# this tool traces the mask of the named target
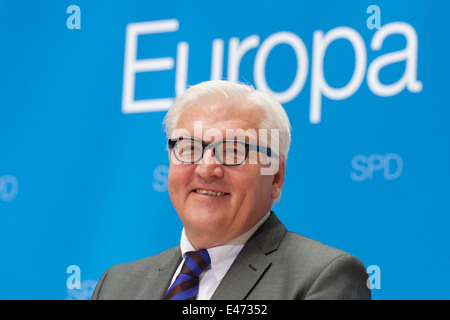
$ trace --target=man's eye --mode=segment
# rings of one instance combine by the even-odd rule
[[[188,146],[184,146],[180,148],[180,152],[183,153],[193,153],[198,151],[200,149],[194,145],[186,145]]]
[[[237,155],[242,154],[242,150],[239,148],[235,147],[233,148],[228,148],[224,151],[228,154],[233,155]]]
[[[243,144],[237,143],[232,143],[228,142],[224,144],[223,155],[222,157],[226,163],[230,164],[234,164],[242,162],[242,159],[245,158],[245,147]]]

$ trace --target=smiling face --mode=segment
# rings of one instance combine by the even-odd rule
[[[236,166],[227,166],[219,163],[214,157],[213,151],[208,149],[200,163],[188,164],[178,162],[170,151],[170,166],[168,180],[168,189],[172,203],[184,226],[186,235],[192,244],[197,250],[221,245],[228,242],[249,230],[271,209],[273,202],[278,196],[282,188],[284,177],[284,163],[280,161],[279,170],[273,175],[261,175],[262,163],[249,163],[248,158],[243,164]],[[227,137],[227,130],[241,129],[250,133],[253,128],[257,133],[260,120],[259,109],[255,107],[229,106],[222,103],[211,105],[207,104],[191,106],[184,111],[179,118],[177,128],[189,132],[190,136],[203,140],[208,143],[214,142],[218,136]],[[201,130],[194,126],[194,122],[198,124],[201,120]]]

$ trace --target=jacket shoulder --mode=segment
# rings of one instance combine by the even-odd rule
[[[279,264],[283,263],[286,269],[291,269],[292,274],[295,274],[293,283],[301,284],[302,290],[297,291],[297,297],[304,299],[370,299],[370,290],[367,288],[366,283],[368,276],[365,268],[362,262],[354,256],[344,251],[324,244],[316,240],[308,238],[299,234],[288,231],[284,237],[278,249],[272,256]]]
[[[97,284],[92,297],[93,300],[98,299],[138,299],[142,296],[142,292],[145,288],[144,284],[145,280],[151,281],[152,279],[157,278],[161,265],[179,255],[180,251],[179,247],[175,247],[155,255],[134,261],[115,265],[106,270]]]
[[[302,257],[308,256],[315,257],[321,260],[326,264],[327,260],[333,259],[343,255],[348,255],[348,253],[342,250],[332,247],[321,242],[304,236],[300,234],[294,232],[288,231],[285,236],[280,246],[280,249],[287,249],[294,255],[298,254],[303,256]]]
[[[132,274],[136,272],[140,273],[143,269],[147,269],[158,266],[160,261],[164,261],[167,257],[171,257],[174,253],[181,252],[178,246],[154,255],[137,260],[129,262],[118,264],[113,266],[109,268],[106,272],[112,273],[117,272]]]

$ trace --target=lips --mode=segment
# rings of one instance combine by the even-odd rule
[[[219,191],[204,189],[194,189],[193,192],[196,192],[198,194],[214,196],[221,197],[219,196],[229,195],[229,193]]]

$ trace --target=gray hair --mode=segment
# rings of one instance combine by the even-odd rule
[[[252,106],[259,108],[262,112],[261,119],[262,119],[258,129],[267,129],[267,131],[274,129],[279,129],[279,152],[282,158],[286,160],[289,149],[291,140],[291,128],[289,119],[284,109],[278,101],[269,94],[263,91],[255,89],[250,85],[234,82],[222,80],[210,80],[190,87],[176,99],[174,103],[165,116],[163,123],[168,139],[176,128],[181,114],[189,107],[199,103],[213,103],[219,100],[228,103],[229,105]]]

